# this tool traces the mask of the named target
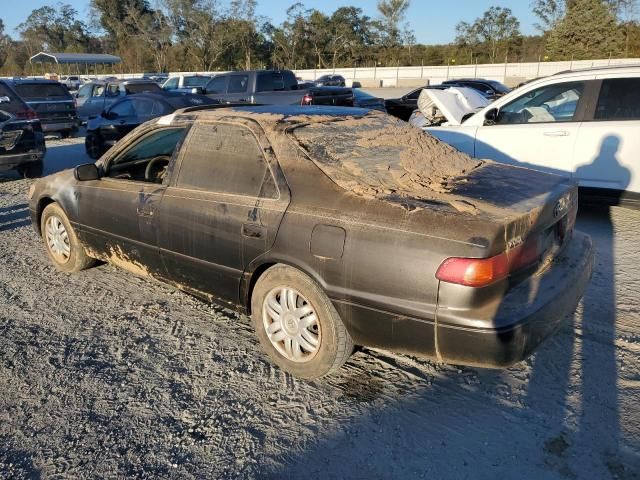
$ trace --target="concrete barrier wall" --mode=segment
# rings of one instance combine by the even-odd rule
[[[481,78],[497,80],[510,86],[514,86],[523,81],[554,74],[566,70],[579,69],[602,66],[629,64],[640,64],[640,58],[630,58],[626,59],[604,59],[579,61],[512,63],[468,65],[392,67],[339,68],[335,69],[293,70],[297,76],[305,80],[313,80],[325,74],[338,74],[343,76],[347,79],[348,85],[357,80],[365,88],[388,87],[409,87],[440,83],[445,80],[456,78]],[[170,75],[187,74],[218,74],[227,72],[220,71],[216,72],[171,72]],[[143,73],[112,75],[121,78],[138,78],[143,77]]]

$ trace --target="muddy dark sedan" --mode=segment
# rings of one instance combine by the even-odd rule
[[[386,114],[355,108],[305,107],[187,108],[139,127],[94,164],[88,164],[39,180],[30,191],[30,215],[56,268],[73,273],[93,265],[96,260],[109,261],[140,275],[152,276],[205,299],[230,305],[250,314],[260,343],[275,363],[295,375],[309,379],[328,374],[346,362],[356,345],[372,346],[431,357],[443,362],[502,368],[526,358],[574,310],[591,276],[592,250],[590,238],[574,230],[577,204],[576,185],[554,175],[472,159]]]

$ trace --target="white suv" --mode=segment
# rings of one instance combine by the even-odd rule
[[[449,122],[444,126],[424,128],[430,133],[470,155],[573,177],[578,181],[583,196],[598,202],[640,207],[640,65],[632,66],[610,67],[566,72],[533,81],[509,93],[461,122],[446,115],[447,105],[442,104],[442,98],[435,98]]]

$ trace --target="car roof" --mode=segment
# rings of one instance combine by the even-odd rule
[[[612,72],[621,73],[638,73],[640,70],[640,63],[633,64],[625,64],[602,66],[596,66],[584,68],[564,70],[556,73],[550,76],[561,75],[575,73],[608,73]]]
[[[146,84],[157,83],[150,79],[135,78],[137,79],[122,79],[102,80],[100,79],[96,80],[92,80],[88,83],[92,84],[101,85],[109,83],[114,84],[114,83],[121,84],[130,84],[139,83]]]
[[[13,79],[15,80],[10,80],[15,84],[59,84],[60,82],[56,80],[44,79]]]
[[[174,115],[186,113],[190,116],[195,115],[199,118],[210,118],[236,116],[255,119],[261,123],[272,123],[284,120],[288,117],[315,117],[317,121],[322,118],[333,117],[363,117],[371,113],[371,109],[352,107],[330,106],[317,106],[279,105],[265,105],[261,106],[251,105],[247,106],[243,105],[230,106],[224,105],[203,105],[177,110]]]

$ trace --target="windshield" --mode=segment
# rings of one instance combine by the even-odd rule
[[[487,81],[488,84],[492,86],[495,90],[501,93],[508,93],[512,90],[507,87],[501,83],[497,81]]]
[[[203,87],[207,85],[207,84],[211,79],[211,77],[201,76],[193,76],[191,77],[185,77],[184,80],[184,86],[187,87]]]
[[[293,135],[317,166],[340,186],[356,194],[368,197],[399,198],[408,198],[424,200],[435,199],[450,190],[454,178],[469,172],[483,163],[457,151],[448,145],[394,117],[378,114],[373,114],[360,118],[348,117],[342,120],[311,123],[293,130]]]
[[[131,94],[140,93],[162,91],[161,87],[157,83],[151,82],[147,83],[134,83],[126,84],[125,87],[127,94]]]

